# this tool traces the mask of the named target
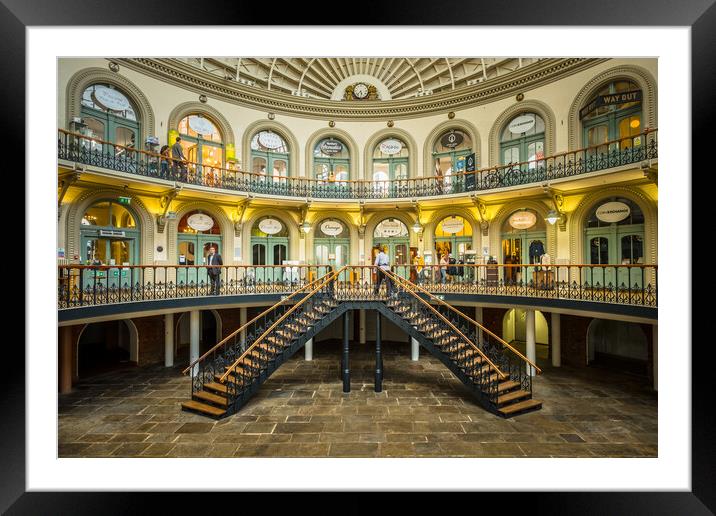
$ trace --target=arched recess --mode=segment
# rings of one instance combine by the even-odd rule
[[[434,260],[435,231],[438,224],[445,218],[453,215],[462,217],[471,224],[472,230],[472,249],[480,251],[481,234],[480,225],[469,208],[463,207],[446,207],[432,213],[428,221],[422,221],[424,225],[423,236],[423,242],[424,246],[423,251],[432,251]]]
[[[312,229],[306,236],[306,263],[313,263],[315,258],[314,240],[316,229],[321,222],[326,219],[337,219],[344,223],[348,228],[350,233],[350,264],[358,264],[360,252],[359,249],[359,240],[358,229],[355,223],[347,213],[339,211],[330,210],[311,213],[307,216],[307,220],[312,224]]]
[[[241,232],[241,247],[242,265],[251,265],[251,232],[254,225],[259,218],[266,216],[271,216],[281,221],[287,228],[289,232],[289,245],[288,256],[289,260],[299,260],[299,255],[300,235],[298,227],[299,222],[294,217],[294,212],[291,210],[281,210],[274,208],[262,208],[251,212],[250,216],[243,224]]]
[[[656,81],[649,71],[641,67],[633,65],[621,65],[602,72],[583,86],[571,104],[568,116],[569,150],[575,150],[583,147],[582,134],[579,117],[579,110],[590,100],[592,96],[601,86],[614,80],[623,79],[630,80],[638,84],[643,93],[642,102],[642,112],[645,123],[643,127],[652,129],[657,128],[658,119],[657,115],[657,85]]]
[[[648,376],[649,370],[653,365],[647,336],[639,324],[625,321],[598,319],[593,319],[587,328],[586,351],[587,365],[599,362],[597,353],[603,353],[611,359],[603,365],[607,365],[613,370],[620,370]]]
[[[180,332],[181,330],[181,323],[185,316],[189,317],[189,312],[181,312],[174,319],[174,340],[173,344],[174,348],[174,356],[176,359],[179,342],[181,338]],[[213,315],[215,320],[216,336],[215,335],[216,341],[212,344],[208,344],[209,348],[222,340],[223,323],[220,315],[216,309],[207,309]],[[200,314],[205,311],[206,310],[200,310]],[[201,315],[199,319],[201,325]],[[199,333],[201,336],[201,327]]]
[[[129,360],[139,365],[139,339],[137,327],[131,319],[121,319],[128,327],[130,355]],[[84,332],[90,324],[84,324],[84,325],[78,334],[75,342],[74,343],[74,356],[72,378],[79,378],[79,345]],[[103,324],[101,323],[90,323],[93,324]]]
[[[644,246],[645,254],[644,259],[646,264],[656,264],[658,257],[658,209],[656,203],[649,198],[643,191],[637,188],[616,186],[600,189],[584,197],[569,217],[570,253],[570,263],[584,263],[585,250],[583,237],[585,228],[584,220],[589,211],[602,199],[617,196],[629,199],[640,207],[644,215]]]
[[[78,196],[74,202],[69,205],[66,214],[65,232],[66,256],[82,255],[79,248],[80,244],[80,228],[81,220],[89,206],[103,199],[116,199],[121,196],[132,198],[129,209],[137,215],[140,232],[141,244],[140,258],[141,264],[154,264],[154,218],[140,198],[130,192],[124,190],[109,188],[103,188],[96,190],[88,190]]]
[[[249,125],[243,133],[241,158],[242,170],[251,171],[251,166],[250,162],[251,150],[250,145],[252,137],[259,131],[269,130],[278,134],[284,138],[290,145],[289,162],[289,177],[299,177],[299,157],[300,147],[298,141],[288,127],[278,122],[267,120],[259,120]]]
[[[405,224],[408,230],[411,247],[418,247],[418,237],[412,229],[416,219],[404,211],[381,211],[372,213],[366,224],[365,234],[365,238],[366,259],[370,258],[368,254],[373,245],[375,228],[378,224],[383,221],[390,218],[398,219]],[[392,262],[393,257],[390,257]]]
[[[383,140],[387,138],[394,137],[404,142],[408,148],[409,153],[408,162],[408,177],[412,178],[417,176],[417,165],[418,161],[417,146],[414,139],[411,134],[404,130],[396,128],[386,128],[372,135],[366,143],[364,148],[363,177],[369,179],[373,177],[372,164],[373,166],[373,154],[376,146]]]
[[[489,163],[491,167],[499,165],[500,147],[500,137],[503,129],[508,122],[520,113],[525,112],[532,112],[541,116],[545,123],[545,156],[550,156],[556,154],[556,127],[555,116],[551,108],[546,104],[537,100],[526,100],[517,103],[509,107],[501,113],[495,121],[489,133]]]
[[[82,69],[74,74],[68,82],[66,92],[66,110],[65,127],[69,129],[69,122],[75,117],[81,117],[81,105],[82,95],[86,88],[95,83],[101,83],[110,84],[120,89],[135,103],[141,118],[141,137],[140,142],[144,142],[148,136],[156,136],[155,117],[150,102],[141,90],[131,81],[118,73],[97,67]]]
[[[359,174],[360,170],[359,165],[360,158],[358,145],[350,134],[343,130],[335,128],[321,129],[313,133],[308,139],[305,150],[305,166],[304,171],[305,177],[313,178],[313,152],[316,145],[321,139],[332,136],[338,137],[349,147],[350,153],[350,180],[363,179]]]
[[[435,127],[427,136],[424,143],[423,154],[423,169],[418,177],[432,175],[434,170],[432,159],[433,146],[437,138],[444,132],[451,128],[460,129],[464,131],[471,137],[473,144],[472,150],[476,153],[477,159],[477,167],[480,168],[486,163],[486,159],[481,150],[481,139],[476,127],[470,121],[459,119],[453,119],[442,123]]]
[[[176,219],[169,220],[165,230],[167,233],[167,263],[172,264],[178,264],[177,244],[178,238],[178,224],[186,213],[195,210],[201,210],[212,216],[219,224],[221,228],[222,246],[222,250],[221,254],[224,265],[230,265],[234,263],[234,224],[229,218],[224,210],[216,205],[203,201],[192,201],[181,204],[176,211],[177,215]]]
[[[504,205],[497,213],[490,223],[489,230],[489,254],[495,257],[501,263],[501,255],[500,251],[502,243],[502,226],[512,213],[521,209],[527,208],[532,209],[544,220],[550,209],[548,205],[541,201],[535,200],[517,200]],[[557,234],[558,228],[557,224],[553,225],[546,223],[546,235],[547,237],[546,250],[551,257],[553,264],[557,256]]]
[[[211,118],[217,125],[221,132],[224,144],[227,145],[235,146],[235,139],[233,131],[229,122],[218,110],[213,107],[203,103],[197,102],[185,102],[175,107],[171,112],[168,119],[167,130],[177,130],[180,121],[185,117],[191,114],[204,114]],[[169,146],[175,142],[168,142]]]

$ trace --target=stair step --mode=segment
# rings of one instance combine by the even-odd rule
[[[520,383],[512,380],[508,380],[506,381],[501,382],[498,386],[498,393],[508,391],[516,387],[520,387]]]
[[[228,405],[227,397],[205,391],[196,391],[193,396],[204,402],[208,402],[225,407]]]
[[[529,399],[517,403],[498,408],[498,411],[504,415],[509,415],[528,410],[535,410],[541,408],[542,402],[538,400],[533,399]]]
[[[224,384],[217,382],[210,382],[205,384],[204,385],[204,389],[207,390],[213,391],[217,393],[227,394],[227,386]]]
[[[507,403],[513,402],[520,399],[531,396],[531,392],[520,389],[521,390],[516,390],[500,396],[498,396],[497,402],[498,406],[503,405]]]
[[[188,410],[200,412],[214,417],[220,417],[226,414],[226,410],[222,409],[200,402],[193,400],[189,400],[191,401],[182,402],[181,405],[183,409]]]

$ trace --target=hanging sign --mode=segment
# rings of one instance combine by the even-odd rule
[[[476,174],[474,174],[476,167],[476,159],[475,152],[466,156],[465,160],[466,166],[466,172],[468,172],[465,176],[465,191],[474,191],[476,188]]]
[[[622,92],[614,94],[598,95],[579,111],[579,118],[581,119],[596,109],[606,105],[614,105],[632,102],[637,102],[642,100],[642,90],[632,90],[634,91]]]
[[[209,216],[205,214],[195,214],[188,217],[187,222],[190,227],[198,231],[203,231],[210,230],[214,225],[214,220]]]
[[[259,143],[264,147],[270,149],[276,149],[283,146],[283,142],[281,138],[276,134],[271,132],[265,131],[259,132],[258,139]]]
[[[125,231],[113,230],[100,230],[99,232],[99,236],[114,237],[124,237],[126,236]]]
[[[323,222],[320,226],[321,231],[326,235],[331,236],[335,236],[342,233],[344,229],[343,224],[338,221],[332,220],[328,220]]]
[[[456,147],[462,143],[464,139],[461,133],[454,132],[450,132],[446,134],[441,138],[441,144],[445,147],[452,148]]]
[[[517,117],[510,122],[508,126],[509,131],[514,134],[521,134],[526,132],[530,130],[535,125],[536,121],[534,115],[523,115]]]
[[[206,118],[194,115],[189,117],[188,123],[190,128],[194,130],[196,133],[204,135],[213,135],[216,131],[215,126]]]
[[[464,223],[462,219],[454,217],[452,218],[443,220],[442,224],[442,228],[443,232],[451,234],[455,234],[463,231],[464,227]]]
[[[376,233],[378,237],[389,237],[403,234],[407,234],[407,229],[404,229],[404,224],[398,220],[393,219],[389,219],[381,222],[376,229]]]
[[[258,226],[261,231],[267,234],[272,235],[278,233],[282,230],[282,226],[281,222],[275,219],[264,219],[259,222]]]
[[[121,111],[130,110],[131,106],[127,98],[119,91],[100,85],[95,85],[93,95],[94,101],[107,109],[115,111]]]
[[[58,248],[57,253],[57,257],[60,258],[65,258],[65,248]]]
[[[510,216],[509,221],[510,226],[516,229],[527,229],[535,225],[537,221],[537,217],[534,213],[527,211],[519,211],[514,213]]]
[[[380,149],[381,153],[391,155],[397,154],[401,152],[403,147],[402,142],[396,139],[387,139],[380,143]]]
[[[340,153],[343,149],[343,145],[340,141],[334,140],[327,140],[322,143],[320,148],[322,153],[328,155],[334,155]]]
[[[596,211],[596,215],[598,219],[604,222],[611,223],[618,222],[627,218],[630,214],[630,207],[626,204],[622,202],[608,202],[598,207]]]

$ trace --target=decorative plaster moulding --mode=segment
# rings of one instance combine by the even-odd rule
[[[250,106],[262,111],[269,111],[308,118],[348,120],[383,120],[387,118],[399,119],[414,118],[479,105],[515,95],[553,82],[604,62],[609,59],[568,58],[564,59],[546,59],[527,66],[502,78],[496,78],[487,82],[425,97],[385,101],[370,101],[355,103],[303,98],[298,103],[293,95],[245,86],[229,80],[223,80],[209,73],[173,59],[125,58],[116,60],[126,67],[168,83],[196,92],[208,94],[216,99],[244,106]]]

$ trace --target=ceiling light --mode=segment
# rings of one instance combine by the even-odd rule
[[[546,221],[553,225],[560,219],[561,215],[554,210],[550,210],[545,218]]]

